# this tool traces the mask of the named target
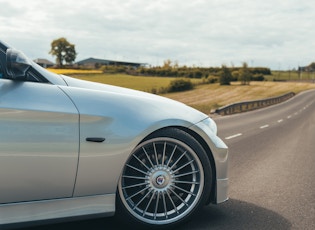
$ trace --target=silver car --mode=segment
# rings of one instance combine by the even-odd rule
[[[178,102],[155,95],[114,86],[89,82],[51,73],[30,60],[22,53],[0,41],[0,227],[36,221],[58,221],[73,217],[86,218],[115,215],[127,224],[164,227],[176,225],[188,220],[203,206],[210,203],[218,204],[227,200],[228,180],[228,149],[224,142],[217,136],[217,127],[213,120],[204,114]]]

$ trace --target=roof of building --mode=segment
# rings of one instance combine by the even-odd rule
[[[34,60],[35,63],[42,64],[50,65],[54,65],[54,63],[46,59],[40,58],[38,58]]]
[[[146,65],[146,63],[127,62],[123,61],[116,61],[112,60],[100,59],[91,57],[77,62],[76,63],[76,64],[81,65],[85,65],[96,64],[113,65],[126,65],[137,66]]]

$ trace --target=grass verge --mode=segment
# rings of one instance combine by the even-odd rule
[[[211,110],[218,108],[222,106],[234,103],[243,101],[264,99],[266,98],[283,95],[283,94],[291,92],[298,93],[310,89],[315,89],[315,84],[311,83],[295,82],[251,82],[250,85],[241,85],[237,82],[229,86],[220,86],[219,84],[201,85],[197,86],[194,90],[185,92],[167,94],[163,95],[169,98],[180,101],[197,109],[207,114],[209,114]]]

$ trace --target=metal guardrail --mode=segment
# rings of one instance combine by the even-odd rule
[[[291,92],[281,96],[269,98],[261,100],[257,100],[241,102],[232,104],[216,109],[214,112],[220,115],[227,115],[244,112],[249,111],[250,111],[261,108],[280,103],[285,101],[295,96],[295,92]]]

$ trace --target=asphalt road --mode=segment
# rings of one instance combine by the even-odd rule
[[[309,91],[298,95],[284,103],[263,109],[246,113],[223,117],[215,117],[219,130],[219,136],[229,145],[230,157],[229,173],[230,181],[230,200],[222,204],[206,206],[198,216],[188,223],[178,228],[178,230],[239,229],[275,229],[279,230],[286,229],[315,229],[315,91]],[[87,229],[91,230],[102,229],[119,229],[119,224],[112,218],[101,219],[66,223],[22,229],[25,230]]]

